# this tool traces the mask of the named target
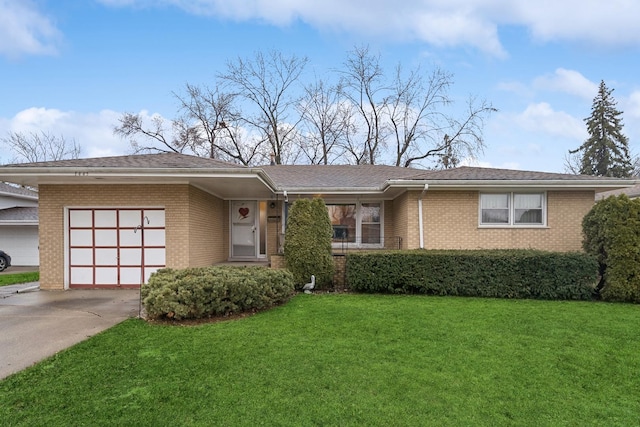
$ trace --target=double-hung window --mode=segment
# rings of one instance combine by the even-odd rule
[[[327,203],[326,205],[333,229],[333,244],[347,244],[356,246],[367,245],[382,245],[382,202],[356,202],[354,203]]]
[[[546,193],[520,193],[510,192],[508,193],[480,193],[480,213],[479,224],[485,226],[544,226],[546,223]]]

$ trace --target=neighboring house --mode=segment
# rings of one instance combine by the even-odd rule
[[[600,200],[606,198],[610,196],[617,196],[623,194],[627,195],[629,198],[634,199],[640,197],[640,183],[633,186],[626,188],[608,191],[600,193],[596,195],[596,200]]]
[[[368,165],[246,167],[205,158],[167,153],[9,165],[0,167],[0,180],[36,187],[39,191],[40,239],[40,285],[42,289],[64,289],[78,287],[136,287],[161,267],[183,268],[232,261],[267,261],[281,250],[288,206],[299,197],[321,197],[325,200],[334,229],[334,246],[336,251],[391,248],[418,249],[532,248],[561,251],[581,250],[581,220],[593,205],[596,192],[632,186],[636,181],[560,174],[465,167],[439,171]]]
[[[38,244],[38,192],[31,190],[0,182],[0,249],[8,253],[12,259],[12,266],[38,266],[39,261]]]

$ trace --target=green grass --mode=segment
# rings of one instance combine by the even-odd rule
[[[0,275],[0,286],[3,286],[17,284],[33,282],[39,281],[39,272],[26,272],[24,273],[6,274]]]
[[[640,424],[640,306],[601,303],[482,299],[443,297],[359,295],[299,295],[284,306],[245,319],[190,327],[154,325],[133,318],[52,358],[0,382],[0,425],[125,425],[148,426],[179,425],[251,426],[258,425],[299,426],[449,426],[627,426]]]

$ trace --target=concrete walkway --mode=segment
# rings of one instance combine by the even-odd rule
[[[34,364],[98,333],[128,318],[138,316],[139,308],[139,291],[129,289],[97,290],[43,291],[37,289],[38,282],[0,287],[0,379],[4,378]]]

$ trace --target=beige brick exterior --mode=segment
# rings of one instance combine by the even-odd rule
[[[424,240],[426,249],[491,249],[514,248],[535,249],[557,251],[581,251],[582,233],[581,220],[594,204],[594,191],[547,191],[547,228],[487,228],[478,226],[479,210],[479,191],[429,191],[424,195],[423,206]],[[410,206],[408,212],[418,210]],[[417,244],[408,248],[418,248]]]
[[[161,207],[165,209],[166,233],[166,266],[176,268],[210,265],[228,260],[230,228],[229,219],[229,203],[199,189],[185,184],[135,185],[41,185],[39,189],[40,243],[40,285],[42,289],[63,289],[65,273],[65,207]],[[425,249],[530,248],[559,251],[581,250],[582,237],[581,220],[594,204],[594,191],[547,191],[547,226],[542,228],[487,228],[478,226],[479,191],[450,191],[430,190],[424,193],[420,191],[407,191],[395,199],[384,201],[384,245],[388,250],[397,248],[397,237],[402,239],[402,249],[417,249],[420,245],[418,199],[423,196],[423,225]],[[282,201],[267,201],[267,257],[277,254],[281,243]],[[339,257],[335,282],[340,287],[345,266],[338,265],[345,257]],[[278,257],[270,257],[273,267],[282,267],[283,261]]]
[[[39,186],[40,262],[40,289],[64,289],[65,249],[64,245],[65,207],[161,207],[165,209],[166,266],[176,268],[207,265],[226,260],[226,253],[224,249],[223,226],[226,220],[222,201],[213,196],[187,185],[170,184],[166,185],[43,185]]]
[[[228,246],[228,239],[226,238],[224,225],[229,214],[225,215],[224,204],[222,200],[194,187],[189,187],[189,210],[188,214],[189,252],[188,262],[190,266],[206,266],[227,260]]]

